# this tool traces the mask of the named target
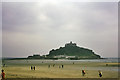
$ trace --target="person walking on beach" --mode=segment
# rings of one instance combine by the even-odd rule
[[[82,76],[85,76],[85,70],[82,70]]]
[[[35,66],[33,67],[34,69],[35,71]]]
[[[64,66],[65,65],[62,65],[62,69]]]
[[[33,69],[32,65],[31,67],[31,71]]]
[[[2,79],[0,80],[5,80],[5,74],[3,69],[0,71],[2,72],[1,75]]]
[[[50,65],[48,65],[48,68],[50,68]]]
[[[53,68],[55,65],[56,64],[53,64]]]
[[[102,77],[102,73],[99,69],[98,73],[99,71],[99,77]]]
[[[61,68],[60,64],[59,67],[60,68]]]

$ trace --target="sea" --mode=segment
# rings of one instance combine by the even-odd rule
[[[119,63],[120,61],[119,59],[120,59],[120,58],[105,58],[103,59],[88,59],[74,60],[61,59],[55,60],[49,60],[43,59],[45,60],[39,59],[27,59],[23,60],[25,59],[21,60],[6,60],[4,61],[10,64],[13,63],[21,64],[24,63],[35,63],[35,64],[44,62],[48,63],[52,63],[56,62],[61,63],[59,62],[66,63],[77,62],[75,63],[80,62],[104,62],[108,63],[106,62],[111,63]],[[2,62],[4,62],[3,60]]]

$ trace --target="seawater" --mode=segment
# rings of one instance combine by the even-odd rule
[[[24,60],[5,60],[5,63],[10,64],[26,64],[33,63],[31,64],[43,63],[41,62],[45,63],[43,62],[48,63],[56,63],[54,62],[59,63],[67,63],[65,64],[74,62],[78,63],[83,62],[112,62],[110,63],[114,62],[117,63],[118,61],[118,59],[116,58],[112,59],[92,59],[78,60],[62,60],[64,59],[60,60],[62,59],[58,60],[40,60],[36,59],[30,60],[32,59]]]

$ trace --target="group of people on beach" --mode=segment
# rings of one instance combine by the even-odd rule
[[[31,66],[31,70],[35,70],[37,68],[35,66]]]
[[[85,70],[80,71],[82,72],[82,76],[85,76],[86,73]],[[99,77],[102,77],[102,73],[99,69],[98,74],[99,72]]]
[[[5,73],[3,69],[1,71],[1,75],[2,79],[0,80],[5,80]],[[82,76],[85,76],[86,73],[85,70],[80,71],[82,72]],[[99,77],[102,77],[102,73],[99,69],[98,73],[99,71]],[[31,70],[35,70],[36,67],[35,66],[31,66]],[[65,65],[61,65],[62,69],[64,66]],[[47,66],[50,67],[50,65]],[[55,65],[54,64],[54,66],[55,66]]]
[[[64,68],[64,65],[59,65],[59,68]]]
[[[48,68],[52,67],[51,66],[55,67],[55,64],[51,65],[48,65]],[[64,65],[59,65],[59,68],[64,68]]]

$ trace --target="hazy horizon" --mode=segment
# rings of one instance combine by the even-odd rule
[[[32,55],[36,53],[41,55],[48,54],[51,49],[56,49],[63,46],[67,43],[71,41],[75,43],[77,43],[78,46],[87,48],[92,50],[97,54],[103,57],[118,57],[118,3],[116,2],[80,2],[68,1],[64,2],[64,1],[59,2],[52,0],[54,1],[41,0],[41,2],[3,2],[2,5],[2,56],[5,57],[26,57]]]

